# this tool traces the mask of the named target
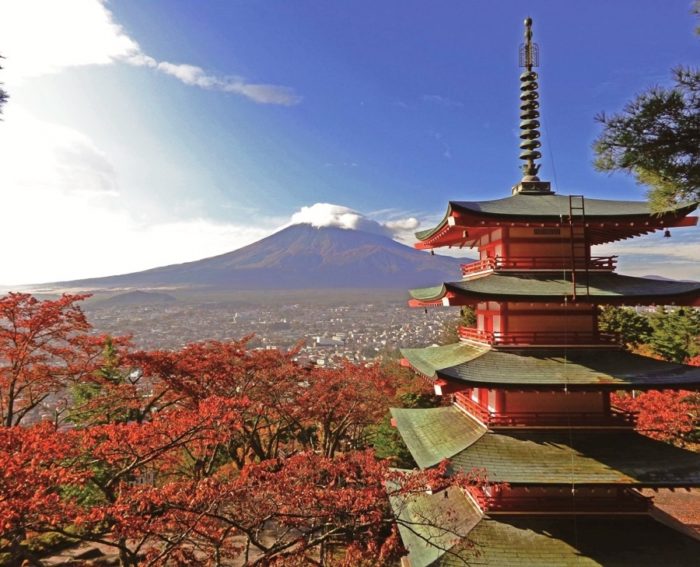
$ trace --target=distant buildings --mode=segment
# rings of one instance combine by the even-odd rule
[[[297,303],[283,307],[254,303],[244,307],[237,301],[220,301],[214,306],[204,302],[191,301],[156,305],[131,305],[115,307],[87,306],[87,314],[96,331],[117,335],[131,333],[136,346],[145,349],[158,348],[175,349],[194,341],[238,339],[255,333],[250,346],[266,348],[290,348],[303,341],[299,359],[325,365],[333,365],[341,358],[357,363],[373,360],[384,352],[397,350],[399,346],[415,346],[436,342],[443,331],[445,323],[456,318],[456,313],[447,311],[434,311],[427,315],[407,307],[405,302],[379,301],[370,306],[359,304],[329,306]]]

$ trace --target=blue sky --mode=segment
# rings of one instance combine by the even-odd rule
[[[0,52],[8,58],[0,75],[11,95],[0,130],[0,149],[7,163],[0,173],[2,196],[16,214],[0,229],[0,236],[22,244],[3,255],[0,283],[15,284],[120,273],[222,253],[257,239],[288,223],[294,212],[319,202],[349,208],[390,227],[403,241],[418,223],[424,228],[441,216],[449,199],[489,199],[507,196],[519,177],[517,125],[518,81],[517,53],[524,17],[531,15],[541,52],[540,76],[544,147],[541,174],[560,192],[601,198],[642,199],[645,191],[624,175],[607,176],[593,171],[591,143],[599,131],[594,114],[619,110],[631,96],[653,84],[668,84],[672,66],[697,62],[700,48],[689,0],[555,2],[549,1],[447,2],[375,1],[331,2],[273,2],[193,1],[6,0],[0,7]],[[655,273],[650,265],[673,256],[674,276],[699,277],[696,230],[676,231],[671,243],[658,236],[610,250],[631,254],[621,265],[630,273]]]

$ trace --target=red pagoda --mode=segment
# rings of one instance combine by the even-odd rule
[[[654,513],[653,501],[640,493],[644,489],[700,487],[700,455],[635,433],[635,416],[611,405],[611,391],[700,389],[700,368],[660,361],[624,351],[615,336],[598,332],[598,305],[700,305],[700,283],[663,281],[616,274],[616,257],[591,257],[591,247],[675,227],[695,226],[697,218],[688,216],[699,203],[652,212],[647,203],[591,199],[576,195],[556,195],[538,176],[540,154],[537,67],[538,52],[528,17],[521,52],[521,153],[524,175],[507,198],[488,201],[451,201],[444,218],[435,228],[418,233],[416,248],[467,247],[479,249],[479,260],[463,266],[461,280],[411,292],[411,306],[474,306],[477,327],[459,329],[459,343],[402,351],[407,364],[433,383],[437,394],[449,397],[453,404],[431,409],[392,409],[393,420],[419,468],[429,468],[447,459],[453,471],[485,470],[491,486],[471,492],[454,489],[406,502],[399,512],[406,524],[399,529],[408,552],[404,565],[484,565],[495,566],[700,565],[700,541],[684,527]]]

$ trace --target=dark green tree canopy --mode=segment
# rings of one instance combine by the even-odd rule
[[[596,155],[595,166],[602,171],[625,171],[633,174],[639,183],[649,186],[649,197],[653,207],[660,210],[674,203],[700,201],[700,70],[687,68],[676,68],[674,72],[674,86],[670,88],[655,87],[639,95],[625,106],[621,113],[610,115],[600,114],[595,118],[605,127],[593,145]]]
[[[628,345],[635,347],[648,342],[652,332],[652,328],[650,323],[648,317],[638,313],[631,307],[621,307],[605,306],[600,308],[598,320],[599,331],[607,333],[613,333],[619,335],[624,345]]]
[[[700,311],[692,308],[677,308],[669,310],[660,307],[657,312],[651,317],[650,322],[653,332],[649,340],[649,344],[654,352],[666,360],[679,363],[684,362],[700,353]]]
[[[654,314],[642,314],[629,307],[617,307],[608,306],[600,308],[598,318],[599,331],[618,334],[626,347],[632,350],[645,345],[655,354],[667,361],[682,363],[700,354],[700,310],[691,307],[668,309],[660,306]]]

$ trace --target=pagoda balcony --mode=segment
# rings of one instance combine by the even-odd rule
[[[633,428],[636,422],[636,413],[624,411],[618,408],[612,407],[608,413],[594,412],[499,412],[489,410],[471,399],[469,395],[463,392],[455,392],[454,401],[457,406],[489,428],[540,427],[598,427]]]
[[[460,326],[457,331],[461,340],[474,342],[497,347],[523,347],[562,346],[577,347],[600,346],[618,346],[622,343],[619,334],[584,331],[531,331],[509,332],[489,332],[470,327]]]
[[[463,278],[467,278],[493,272],[524,271],[551,271],[572,270],[572,259],[569,255],[561,257],[498,257],[488,258],[461,265]],[[603,257],[576,258],[574,264],[575,270],[609,272],[616,270],[617,256]]]
[[[532,496],[511,496],[500,494],[493,496],[484,496],[479,504],[491,514],[505,513],[554,514],[624,514],[647,514],[652,508],[652,498],[633,492],[629,492],[612,496],[593,496],[589,494],[578,497],[571,498],[570,489],[567,489],[568,495],[557,497],[538,495],[534,489]]]

